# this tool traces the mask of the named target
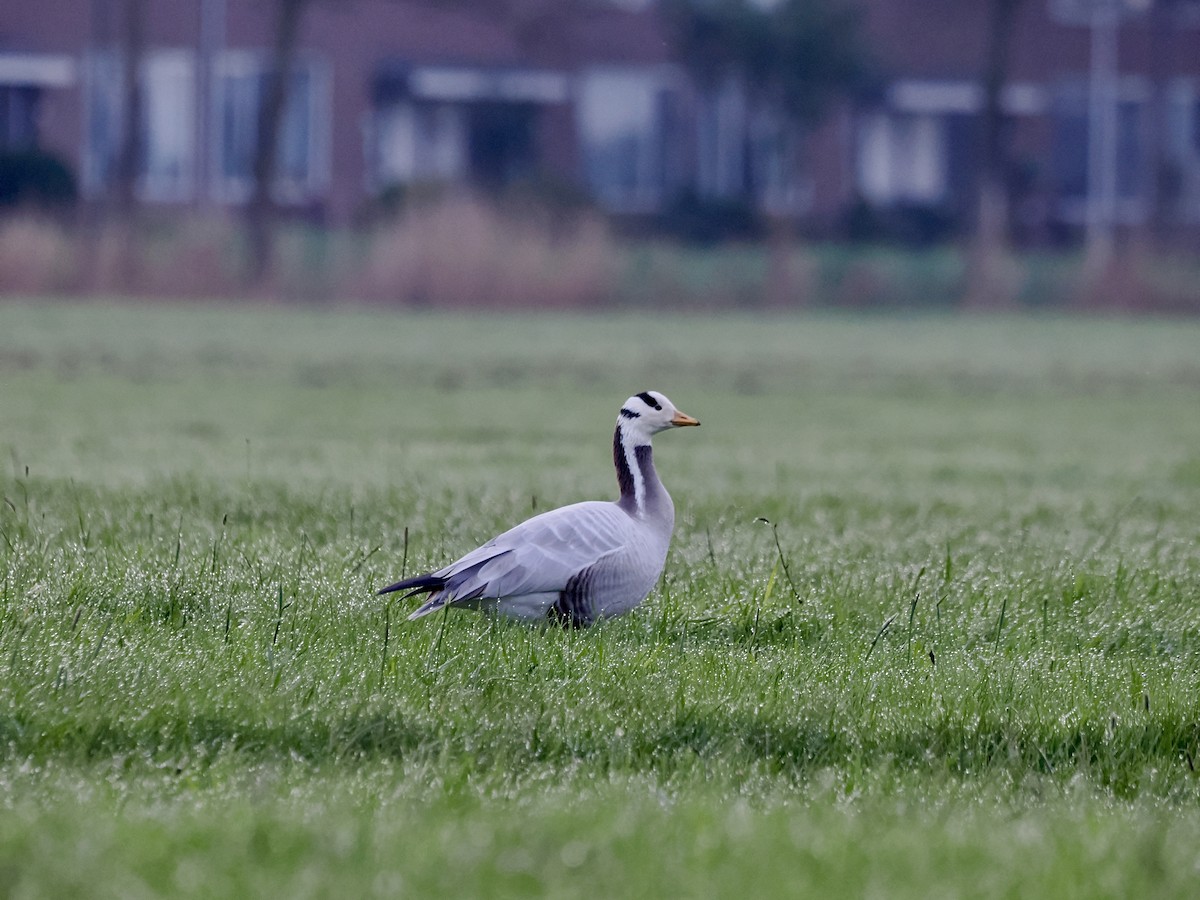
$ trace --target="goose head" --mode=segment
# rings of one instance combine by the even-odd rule
[[[655,391],[644,391],[627,399],[621,408],[618,418],[618,426],[628,434],[637,438],[643,438],[647,444],[651,435],[674,427],[699,426],[699,421],[677,409],[673,403],[662,393]]]

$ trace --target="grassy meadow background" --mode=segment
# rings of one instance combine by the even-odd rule
[[[920,316],[471,315],[26,301],[0,303],[0,894],[7,896],[877,896],[1196,897],[1200,882],[1200,322],[1160,320]],[[656,440],[656,463],[677,504],[676,538],[661,584],[637,613],[581,633],[530,629],[463,612],[410,624],[372,591],[403,574],[438,566],[535,510],[616,493],[609,440],[619,402],[646,388],[660,389],[705,425]]]

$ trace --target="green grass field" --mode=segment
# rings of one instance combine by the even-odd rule
[[[1194,897],[1200,894],[1200,371],[1200,322],[1063,319],[562,317],[459,318],[325,311],[42,304],[0,304],[0,896],[557,896]],[[462,612],[409,623],[372,591],[403,574],[438,566],[535,510],[615,494],[609,439],[619,402],[645,388],[661,389],[705,426],[659,437],[655,459],[679,510],[675,541],[662,583],[638,612],[585,632],[529,629]]]

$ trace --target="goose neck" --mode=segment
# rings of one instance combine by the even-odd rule
[[[650,507],[660,501],[665,492],[655,470],[649,438],[635,433],[618,425],[614,434],[613,453],[620,494],[619,505],[631,514],[644,515]]]

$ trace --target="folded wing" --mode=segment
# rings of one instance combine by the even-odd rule
[[[636,538],[634,522],[615,503],[589,501],[553,510],[525,521],[440,570],[390,586],[380,593],[396,590],[431,591],[431,596],[413,616],[423,615],[447,604],[471,604],[487,600],[536,594],[555,594],[566,589],[572,577],[604,557],[625,547]]]

